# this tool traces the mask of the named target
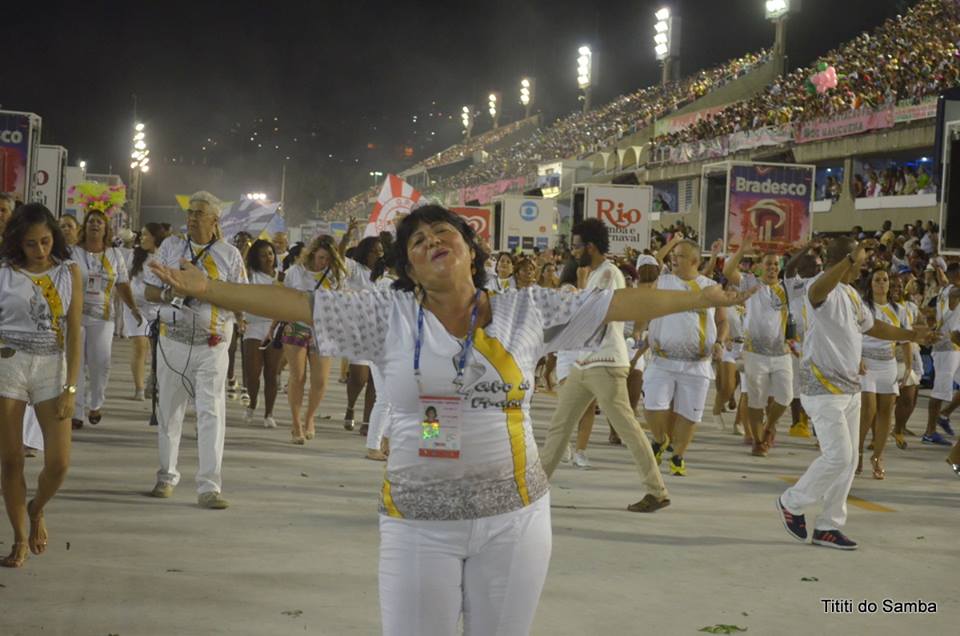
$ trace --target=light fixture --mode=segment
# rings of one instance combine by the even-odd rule
[[[665,21],[669,19],[670,15],[670,11],[668,7],[663,7],[656,12],[655,16],[658,21]]]
[[[592,52],[589,46],[584,45],[578,48],[577,69],[577,76],[578,86],[581,90],[590,87],[592,76]]]
[[[142,132],[146,126],[142,123],[137,123],[135,126],[135,131],[138,132]]]
[[[79,168],[83,170],[84,169],[85,169],[87,164],[85,160],[80,160],[78,164]]]

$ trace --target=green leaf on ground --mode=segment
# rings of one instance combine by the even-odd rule
[[[715,624],[717,625],[703,627],[698,631],[714,634],[730,634],[740,632],[746,632],[747,628],[736,625],[720,624]]]

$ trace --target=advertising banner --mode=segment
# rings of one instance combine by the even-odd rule
[[[874,130],[888,128],[894,126],[894,108],[892,104],[876,110],[866,109],[857,110],[832,118],[814,120],[797,125],[795,129],[795,141],[799,144],[862,133]]]
[[[733,164],[729,173],[726,233],[726,249],[729,254],[739,249],[746,235],[752,236],[758,249],[785,252],[793,243],[810,240],[812,228],[811,208],[814,180],[814,167],[771,164]]]
[[[609,233],[609,253],[617,255],[624,253],[626,246],[642,251],[650,247],[650,228],[653,199],[653,186],[603,185],[590,185],[586,187],[584,202],[585,206],[584,217],[589,218],[598,218],[606,225]]]
[[[505,179],[491,183],[463,188],[459,189],[461,206],[471,201],[476,201],[482,205],[490,202],[494,197],[504,193],[512,189],[525,187],[527,183],[527,177],[520,177],[511,179]]]
[[[489,241],[491,237],[490,209],[482,207],[454,207],[450,210],[463,217],[482,240]]]
[[[382,232],[396,233],[395,222],[412,211],[417,205],[421,198],[421,194],[401,178],[393,174],[388,174],[385,180],[364,232],[364,237],[377,236]]]
[[[557,241],[558,221],[556,200],[512,195],[505,195],[497,200],[501,213],[501,231],[500,250],[505,246],[509,251],[518,248],[529,250],[534,248],[547,249]]]
[[[922,99],[917,103],[909,99],[899,101],[895,109],[894,118],[895,124],[903,123],[917,120],[928,119],[936,117],[938,97],[935,94]]]
[[[66,166],[64,172],[65,174],[63,188],[64,187],[62,209],[62,215],[71,215],[78,219],[83,218],[83,212],[81,207],[70,194],[81,183],[85,180],[84,169],[77,166]]]
[[[55,217],[59,218],[63,212],[65,171],[67,159],[67,150],[61,146],[45,145],[39,145],[37,153],[37,168],[34,174],[34,181],[35,185],[34,200],[40,203],[49,209]]]
[[[20,202],[30,202],[32,186],[31,176],[35,166],[35,148],[40,132],[40,119],[36,114],[0,111],[0,191],[11,194]]]

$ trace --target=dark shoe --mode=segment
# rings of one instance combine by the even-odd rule
[[[359,435],[365,437],[366,437],[368,433],[369,427],[368,423],[363,423],[359,428]]]
[[[96,425],[100,422],[102,418],[102,413],[98,410],[91,410],[88,415],[88,420],[91,425]]]
[[[803,514],[795,515],[785,509],[779,497],[777,498],[776,505],[781,517],[782,522],[789,535],[798,541],[805,542],[808,537],[805,522],[805,518]]]
[[[652,513],[657,511],[670,505],[670,498],[657,499],[653,494],[647,494],[638,502],[628,505],[627,509],[631,512],[646,513]]]
[[[622,445],[622,441],[616,433],[615,431],[611,430],[608,437],[608,443],[611,445],[620,446]]]
[[[945,438],[938,432],[935,432],[929,435],[924,434],[921,439],[922,443],[926,444],[930,444],[946,446],[950,446],[953,444]]]
[[[938,420],[938,425],[944,432],[947,436],[953,437],[955,434],[950,424],[950,419],[947,417],[940,417]]]
[[[947,457],[946,461],[951,467],[953,471],[957,476],[958,477],[960,477],[960,463],[954,463],[948,458]]]
[[[72,430],[78,430],[83,428],[83,420],[74,418],[72,419],[71,420],[71,426]]]
[[[857,543],[851,540],[838,530],[814,530],[813,535],[812,544],[844,550],[854,550],[858,547]]]

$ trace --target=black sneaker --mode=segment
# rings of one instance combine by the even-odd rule
[[[814,530],[813,535],[812,544],[844,550],[854,550],[858,547],[857,543],[851,540],[838,530]]]
[[[791,513],[783,506],[779,497],[776,502],[777,509],[780,513],[782,522],[789,535],[798,541],[805,542],[808,536],[805,523],[805,518],[803,514],[795,515]]]

